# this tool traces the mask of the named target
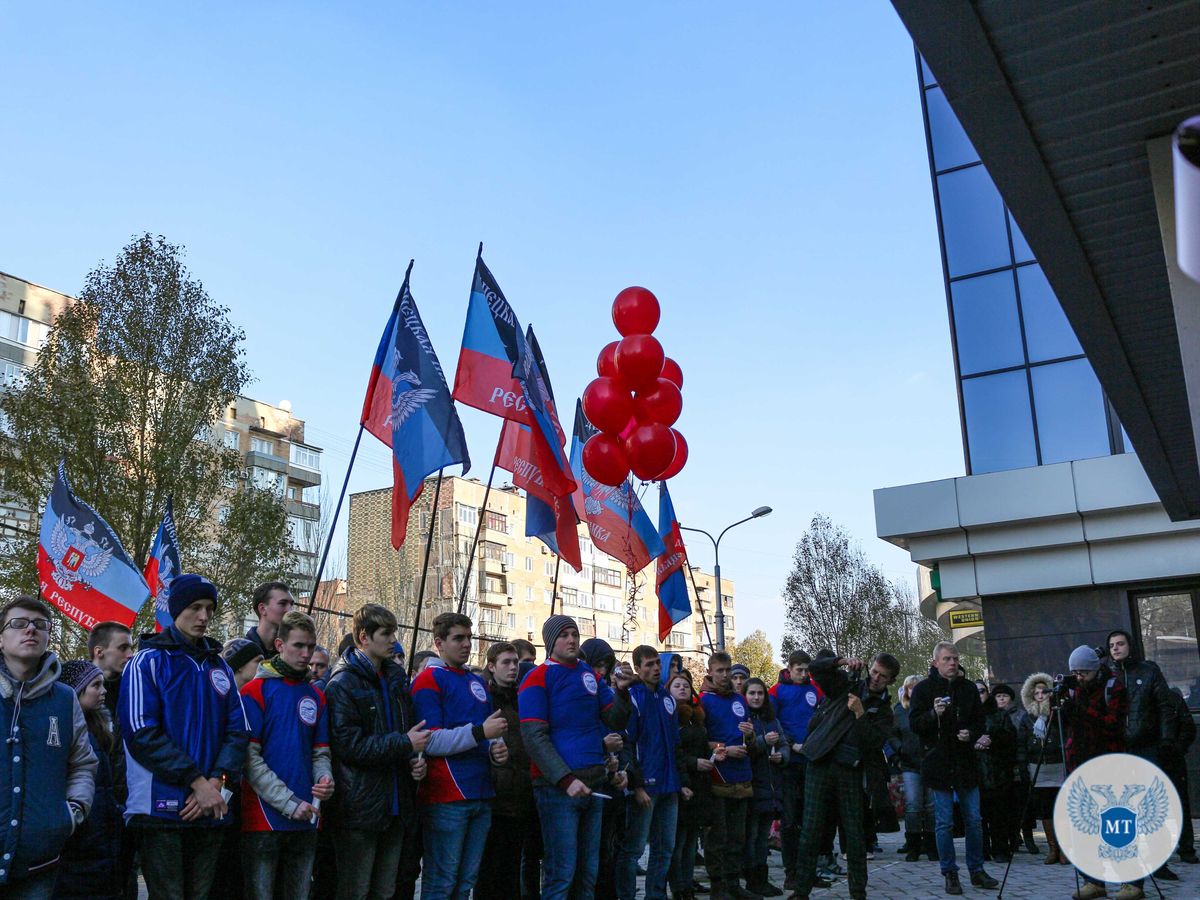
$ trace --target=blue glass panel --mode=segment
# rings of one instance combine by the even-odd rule
[[[960,375],[968,375],[1025,364],[1012,270],[952,282],[951,288]]]
[[[1123,445],[1124,453],[1137,453],[1123,425],[1121,425],[1120,428]]]
[[[966,379],[962,383],[965,418],[972,473],[977,474],[1033,466],[1037,464],[1026,372],[1022,370]]]
[[[922,84],[926,86],[931,85],[936,83],[936,79],[927,64],[923,56],[920,56],[920,64],[922,79]]]
[[[1031,261],[1035,259],[1034,255],[1015,220],[1008,211],[1008,219],[1012,235],[1013,251],[1016,262],[1024,262]]]
[[[1011,264],[1003,205],[999,194],[985,168],[980,165],[937,176],[948,265],[951,276],[966,275]]]
[[[1030,360],[1034,362],[1082,354],[1083,350],[1040,266],[1035,265],[1017,268],[1027,344]]]
[[[940,171],[978,161],[980,157],[962,128],[956,115],[947,101],[941,88],[933,88],[926,91],[926,97],[930,131],[932,140],[935,171]]]
[[[1032,368],[1032,375],[1039,439],[1043,464],[1110,455],[1110,445],[1102,391],[1090,364],[1083,359]]]

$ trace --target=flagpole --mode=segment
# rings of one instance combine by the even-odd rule
[[[365,427],[361,421],[352,451],[332,521],[330,523],[329,530],[313,584],[308,610],[310,615],[313,611],[316,595],[331,546],[336,526],[347,490],[349,480]]]
[[[696,599],[697,606],[700,612],[705,632],[711,652],[715,651],[715,645],[713,642],[706,617],[698,590],[695,583],[694,575],[690,563],[685,554],[684,564],[688,571],[689,577],[692,583],[693,589]]]
[[[485,520],[487,504],[497,467],[503,434],[503,426],[498,441],[479,514],[476,530],[466,565],[466,573],[460,593],[457,610],[458,614],[465,614],[466,596],[470,581],[472,567],[475,554]]]
[[[553,587],[551,609],[551,615],[555,615],[555,610],[557,598],[561,557],[556,554],[556,559],[553,580]]]
[[[416,645],[422,613],[424,595],[438,510],[444,468],[439,468],[430,515],[430,523],[420,581],[409,656],[410,665],[416,653]]]

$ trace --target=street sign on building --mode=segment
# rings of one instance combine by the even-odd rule
[[[957,628],[982,627],[984,623],[981,610],[969,610],[958,610],[949,612],[949,624],[952,629]]]

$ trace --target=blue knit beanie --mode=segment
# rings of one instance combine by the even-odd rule
[[[183,573],[171,580],[169,589],[168,600],[168,609],[172,619],[177,618],[180,613],[197,600],[210,599],[214,602],[214,609],[218,602],[218,592],[216,586],[208,579],[198,574],[192,573]]]

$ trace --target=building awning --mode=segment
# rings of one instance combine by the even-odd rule
[[[1200,3],[1190,0],[1135,4],[1098,1],[1045,3],[1029,0],[891,0],[992,177],[1049,280],[1167,512],[1173,520],[1200,518],[1200,305],[1172,291],[1173,237],[1166,252],[1160,222],[1168,196],[1155,196],[1153,149],[1185,119],[1200,112]]]

